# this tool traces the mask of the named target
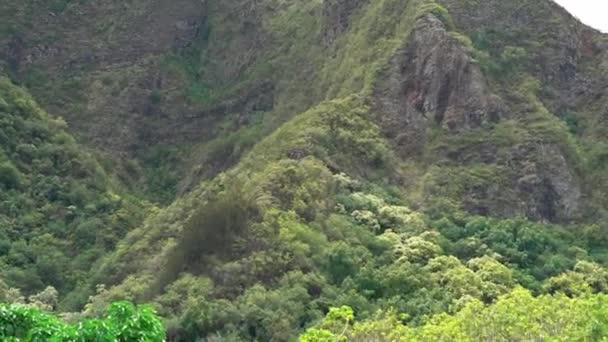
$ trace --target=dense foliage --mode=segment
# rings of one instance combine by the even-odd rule
[[[559,293],[575,296],[604,292],[608,281],[605,267],[605,227],[601,225],[555,225],[535,223],[524,219],[497,219],[471,215],[439,202],[425,213],[410,209],[400,189],[381,181],[381,176],[394,168],[394,158],[379,135],[377,127],[369,121],[365,105],[355,98],[325,103],[283,127],[255,147],[236,169],[202,185],[200,189],[146,222],[144,228],[133,231],[97,276],[107,279],[117,274],[127,278],[124,282],[100,294],[96,299],[102,303],[122,298],[140,298],[153,301],[168,320],[170,335],[174,340],[187,341],[210,337],[244,340],[279,341],[292,339],[301,330],[321,319],[331,307],[352,307],[360,320],[373,319],[379,310],[390,308],[401,315],[398,322],[414,327],[425,324],[428,318],[444,312],[456,314],[472,302],[490,304],[522,285],[537,295]],[[157,250],[163,251],[158,259],[147,262],[140,257]],[[354,177],[330,169],[328,165],[338,165]],[[281,157],[295,152],[304,155],[301,159]],[[183,209],[191,207],[194,213],[184,220]]]
[[[16,342],[20,341],[37,342],[45,342],[49,341],[58,342],[160,342],[164,340],[165,334],[162,323],[155,314],[153,309],[147,306],[137,307],[127,302],[118,302],[111,305],[104,316],[100,319],[86,319],[74,324],[66,324],[58,318],[33,307],[18,305],[0,305],[0,338],[4,341]]]
[[[564,45],[547,31],[539,38],[524,32],[483,27],[484,5],[503,16],[536,22],[563,20],[548,12],[545,1],[451,0],[300,1],[248,0],[205,1],[205,18],[175,22],[171,9],[178,1],[99,2],[60,0],[43,3],[13,0],[0,3],[0,40],[12,41],[14,51],[50,62],[48,75],[15,56],[0,63],[26,89],[0,78],[0,303],[0,337],[8,341],[160,341],[166,336],[169,341],[303,341],[427,341],[600,340],[607,337],[608,273],[607,160],[603,103],[591,105],[555,101],[569,83],[553,85],[570,77],[570,51],[563,52],[568,63],[550,64],[554,48]],[[136,131],[124,130],[138,151],[109,151],[103,159],[69,135],[66,122],[45,113],[28,93],[50,106],[87,111],[85,117],[106,124],[132,117]],[[139,51],[119,48],[130,39],[126,23],[142,23],[162,40],[156,24],[194,33],[165,51],[155,45],[150,55],[128,65]],[[41,14],[72,24],[83,8],[100,17],[87,32],[49,32],[48,41],[31,50],[20,38],[38,19],[41,32],[53,27]],[[97,52],[55,66],[52,39],[96,36],[95,46],[127,51],[125,56]],[[420,71],[419,80],[406,80],[407,73],[417,46],[426,44],[450,54],[459,68]],[[405,132],[390,133],[379,102],[398,108],[397,122],[415,111],[426,124],[409,139],[423,141],[415,154],[399,140]],[[479,119],[472,99],[455,99],[461,89],[483,87],[483,102],[495,102],[496,118]],[[155,135],[168,122],[188,126],[188,138]],[[435,90],[453,97],[419,93],[427,78],[446,83]],[[593,55],[577,66],[592,68],[601,42],[585,42]],[[54,312],[67,321],[82,317],[100,317],[71,325],[46,312]],[[420,42],[419,28],[429,30],[436,42]],[[162,327],[151,306],[136,307],[122,300],[151,304],[164,320]],[[431,119],[433,107],[448,107],[453,100],[454,108]],[[148,13],[167,13],[160,24],[147,20]],[[445,121],[462,109],[464,124]],[[584,93],[602,80],[584,81]],[[108,97],[116,99],[117,107],[102,107]],[[159,207],[150,206],[145,198],[159,202]],[[391,86],[398,95],[387,97]]]
[[[130,228],[138,224],[142,205],[127,200],[111,190],[110,181],[93,156],[83,150],[66,131],[67,126],[63,120],[49,117],[25,91],[13,85],[6,78],[0,78],[0,265],[3,281],[29,294],[51,285],[64,294],[74,290],[77,284],[86,281],[86,275],[95,261],[109,251]],[[64,303],[68,308],[84,304],[90,292],[86,291],[74,293]]]
[[[420,326],[410,327],[403,324],[401,319],[395,312],[379,312],[373,318],[363,321],[356,321],[351,307],[332,308],[318,327],[308,329],[299,339],[300,342],[369,341],[532,341],[540,340],[563,341],[595,341],[604,340],[608,334],[608,321],[605,312],[608,298],[604,294],[574,298],[570,298],[562,294],[533,297],[528,291],[518,288],[500,297],[494,304],[485,305],[481,302],[474,300],[465,305],[460,311],[453,315],[442,314],[431,317]]]

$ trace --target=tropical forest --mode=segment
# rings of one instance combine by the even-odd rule
[[[608,341],[608,34],[588,26],[552,0],[0,0],[0,342],[339,342]]]

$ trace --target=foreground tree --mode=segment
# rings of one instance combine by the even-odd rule
[[[0,305],[0,340],[5,341],[16,342],[21,341],[36,342],[40,341],[65,342],[159,342],[164,340],[165,332],[161,321],[150,306],[136,306],[127,302],[118,302],[111,305],[104,316],[100,319],[87,319],[75,324],[69,324],[50,314],[46,313],[35,307],[18,304]]]
[[[433,316],[419,326],[406,326],[402,322],[405,317],[400,317],[393,312],[380,313],[373,319],[355,322],[350,308],[331,309],[327,317],[316,326],[309,329],[300,336],[300,342],[367,341],[522,341],[606,341],[608,337],[608,318],[605,313],[608,303],[608,297],[604,294],[591,295],[587,294],[580,297],[569,297],[562,293],[534,297],[529,291],[519,287],[507,294],[500,296],[494,304],[486,305],[479,300],[473,299],[454,315],[444,313]]]

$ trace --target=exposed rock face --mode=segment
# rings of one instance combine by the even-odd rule
[[[325,23],[323,34],[324,43],[328,45],[334,42],[339,35],[348,29],[350,18],[353,14],[366,0],[324,0],[323,14]]]
[[[99,65],[106,65],[124,62],[131,63],[144,57],[182,47],[192,41],[204,15],[204,3],[200,1],[179,0],[171,2],[157,0],[130,4],[101,0],[94,3],[85,3],[67,10],[60,14],[46,13],[39,14],[37,26],[31,30],[23,37],[24,65],[33,64],[50,69],[76,70],[85,67],[89,68]],[[42,43],[38,42],[46,29],[56,35],[55,39]]]
[[[482,215],[490,215],[504,217],[524,217],[543,222],[565,222],[580,218],[582,207],[586,200],[581,188],[579,179],[563,154],[559,146],[555,144],[537,143],[520,144],[499,152],[496,146],[487,143],[483,143],[476,147],[474,151],[461,151],[452,155],[454,165],[474,165],[479,162],[498,167],[503,173],[496,182],[488,184],[483,184],[465,188],[462,196],[463,206],[467,211]],[[477,155],[483,156],[478,158],[470,158]],[[453,180],[447,179],[448,183]]]
[[[490,91],[485,77],[467,49],[447,32],[442,22],[429,14],[419,20],[406,46],[393,57],[375,92],[375,110],[386,134],[393,142],[398,153],[404,158],[415,158],[427,150],[429,127],[439,128],[448,136],[457,136],[464,133],[491,130],[495,123],[523,115],[511,109],[509,103]],[[513,146],[498,146],[489,141],[466,145],[461,149],[452,148],[433,150],[433,159],[450,166],[487,165],[503,171],[498,180],[464,187],[459,199],[467,211],[479,214],[508,217],[522,216],[541,221],[568,221],[580,215],[581,203],[584,197],[576,173],[558,144],[540,140],[522,141]],[[446,179],[441,181],[446,188],[452,180]]]
[[[184,81],[162,70],[162,57],[172,51],[176,52],[192,43],[205,21],[205,2],[191,0],[120,2],[102,0],[93,2],[74,3],[60,13],[46,12],[43,6],[35,6],[40,12],[31,13],[35,26],[4,42],[0,41],[0,55],[6,56],[7,68],[18,79],[27,79],[32,73],[40,75],[31,90],[51,114],[64,117],[69,124],[71,131],[88,144],[113,152],[130,152],[139,147],[162,141],[162,135],[155,135],[159,128],[174,127],[185,117],[196,111],[176,99],[172,89],[184,87]],[[156,92],[166,92],[162,103],[152,104],[150,98]],[[182,127],[177,130],[178,136],[188,132]],[[50,32],[53,39],[40,39]],[[74,88],[70,90],[59,89],[65,85]],[[157,119],[157,124],[149,124]]]
[[[447,8],[457,27],[472,37],[481,33],[493,32],[499,34],[493,36],[495,46],[519,46],[526,49],[530,60],[529,69],[543,84],[543,102],[553,113],[560,115],[569,111],[574,111],[603,95],[596,94],[598,79],[601,75],[600,69],[606,70],[606,68],[587,68],[601,61],[601,53],[606,50],[597,43],[601,40],[598,32],[580,23],[553,1],[506,1],[494,0],[471,2],[456,0],[439,0]]]
[[[4,60],[5,66],[17,79],[24,79],[34,71],[43,71],[42,81],[54,85],[48,89],[39,89],[35,86],[31,90],[50,113],[65,118],[72,132],[87,144],[114,154],[132,155],[157,144],[189,143],[205,141],[214,137],[215,124],[225,115],[245,116],[250,111],[267,110],[273,107],[273,85],[264,79],[253,80],[249,86],[241,86],[232,98],[223,98],[211,103],[190,100],[189,95],[192,79],[201,80],[200,84],[222,84],[238,79],[240,73],[251,64],[254,49],[263,52],[263,45],[258,38],[261,25],[255,22],[257,5],[243,0],[238,12],[222,8],[221,2],[215,2],[212,9],[206,0],[160,0],[124,2],[101,0],[93,2],[74,3],[61,13],[33,13],[37,25],[6,41],[0,40],[0,70]],[[176,66],[168,66],[168,59],[184,52],[209,34],[208,17],[212,11],[234,16],[239,24],[230,27],[239,33],[220,33],[233,39],[221,37],[221,47],[209,46],[208,58],[214,58],[214,65],[202,76],[202,70],[176,70]],[[51,89],[56,85],[70,84],[74,89],[70,91]],[[40,41],[45,32],[53,32],[53,40]]]
[[[8,72],[14,75],[18,73],[21,64],[24,59],[24,47],[23,41],[20,36],[14,36],[8,43],[6,47],[5,57],[7,64]]]
[[[425,143],[427,126],[437,124],[451,131],[458,131],[481,126],[485,123],[498,121],[506,112],[499,98],[491,94],[487,88],[485,79],[479,68],[466,51],[445,29],[443,23],[433,16],[429,15],[419,20],[409,42],[392,60],[383,82],[376,91],[377,108],[381,122],[388,136],[394,140],[402,156],[410,156],[421,151]]]
[[[547,221],[564,221],[577,217],[580,213],[583,197],[577,177],[558,146],[554,144],[544,145],[536,145],[536,151],[530,151],[546,157],[541,162],[531,165],[532,170],[524,170],[533,177],[532,179],[524,177],[518,179],[518,190],[521,195],[525,194],[531,197],[525,212],[526,216]]]
[[[575,135],[580,139],[590,141],[595,145],[601,142],[606,143],[606,130],[608,126],[608,53],[608,37],[582,24],[553,1],[507,1],[493,0],[473,2],[454,0],[439,0],[446,7],[459,30],[474,38],[480,34],[493,33],[490,48],[495,50],[509,46],[523,47],[529,56],[525,70],[541,82],[540,99],[545,107],[558,118],[567,118],[577,125]],[[521,158],[528,160],[544,160],[538,166],[536,174],[538,179],[549,178],[548,184],[553,184],[558,205],[555,206],[558,219],[575,218],[581,215],[594,189],[605,185],[587,184],[575,170],[574,161],[564,159],[564,154],[557,146],[547,149],[537,147]],[[542,187],[537,185],[526,188],[536,193],[541,193]],[[532,217],[548,217],[533,213]],[[544,210],[531,210],[536,213]]]

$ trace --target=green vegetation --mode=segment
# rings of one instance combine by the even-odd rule
[[[0,305],[0,337],[4,341],[16,342],[23,341],[44,341],[69,342],[76,341],[130,342],[135,341],[160,342],[164,340],[165,334],[162,322],[156,317],[153,308],[146,306],[137,307],[127,302],[118,302],[111,305],[104,316],[100,319],[84,319],[75,324],[68,324],[55,317],[36,308],[17,304],[7,305]]]
[[[123,20],[137,18],[153,28],[159,23],[144,21],[149,6],[158,6],[169,19],[161,23],[186,31],[195,24],[190,40],[131,63],[124,56],[99,53],[101,69],[92,71],[29,66],[14,76],[24,88],[0,78],[0,303],[0,337],[7,341],[287,341],[423,341],[601,340],[608,338],[608,230],[606,206],[608,151],[598,113],[606,106],[569,104],[567,111],[554,101],[548,79],[535,64],[545,61],[538,51],[552,47],[552,39],[536,43],[521,31],[460,26],[466,8],[484,6],[481,1],[462,1],[400,0],[361,1],[357,9],[338,8],[349,1],[226,0],[205,2],[204,14],[176,24],[168,1],[150,3],[132,0],[111,9],[130,14],[95,27],[111,36]],[[437,17],[433,30],[462,47],[464,69],[475,69],[474,80],[461,86],[483,88],[481,99],[448,99],[459,107],[444,115],[467,122],[456,130],[430,119],[434,99],[421,98],[418,107],[404,94],[428,80],[390,79],[398,94],[388,106],[397,107],[395,120],[420,121],[421,154],[405,158],[379,124],[378,95],[390,61],[407,48],[419,18]],[[146,145],[136,151],[98,151],[80,144],[68,133],[67,123],[44,112],[27,91],[54,107],[85,108],[87,117],[105,122],[143,110],[125,135],[148,134],[165,123],[210,126],[170,145],[151,136],[126,141]],[[28,27],[40,12],[70,15],[78,1],[58,0],[35,6],[34,1],[11,2],[0,4],[0,43]],[[495,102],[496,118],[483,118],[475,125],[476,102]],[[524,0],[504,4],[509,13],[539,10],[532,2]],[[108,97],[84,94],[85,90],[105,92],[122,103],[114,108],[100,106]],[[338,11],[339,23],[331,22],[327,12]],[[330,40],[323,33],[329,28],[340,31]],[[97,155],[107,155],[103,169]]]
[[[495,219],[467,214],[452,206],[444,206],[435,198],[427,213],[410,209],[403,191],[383,181],[385,175],[396,172],[395,158],[370,118],[369,109],[361,97],[354,96],[344,99],[328,101],[300,115],[257,144],[234,169],[202,184],[198,189],[147,220],[143,227],[133,231],[97,274],[96,279],[126,278],[123,282],[98,295],[94,300],[104,303],[123,298],[153,301],[168,320],[168,327],[183,341],[219,337],[235,341],[255,339],[266,341],[291,339],[303,329],[321,320],[331,307],[350,306],[361,320],[373,319],[379,310],[389,310],[401,314],[399,321],[413,327],[423,326],[429,317],[444,313],[456,314],[474,300],[490,304],[522,285],[536,295],[557,293],[586,294],[604,292],[606,253],[604,226],[589,225],[565,226],[541,224],[521,219]],[[481,165],[475,171],[462,169],[463,174],[476,173],[464,186],[475,186],[480,178],[492,182],[503,170]],[[497,142],[508,146],[514,129],[507,124],[496,129]],[[447,172],[442,178],[452,179],[457,194],[462,180]],[[159,255],[149,262],[144,255]]]
[[[205,21],[199,30],[196,38],[192,45],[182,51],[167,56],[163,62],[164,68],[175,71],[187,80],[187,87],[184,95],[192,102],[204,104],[212,102],[213,98],[211,87],[204,78],[205,70],[208,66],[209,62],[206,53],[206,48],[211,30],[209,22]]]
[[[445,9],[431,1],[423,0],[406,1],[394,0],[375,1],[368,5],[361,18],[357,20],[355,25],[337,42],[339,48],[335,57],[326,61],[321,70],[321,90],[326,93],[326,99],[345,96],[355,93],[369,94],[373,89],[374,83],[379,73],[389,60],[402,45],[413,29],[417,19],[429,13],[442,13],[441,18],[448,18]]]
[[[60,14],[66,10],[71,3],[84,3],[90,0],[54,0],[46,1],[42,3],[35,0],[26,0],[22,1],[5,1],[0,4],[0,41],[14,34],[18,34],[30,29],[34,26],[38,15],[51,12],[55,14]]]
[[[73,308],[86,302],[89,291],[72,293],[69,298],[64,296],[86,279],[86,275],[96,260],[112,249],[125,233],[140,221],[141,205],[131,201],[112,191],[106,175],[92,156],[80,149],[72,137],[65,132],[66,124],[60,119],[53,119],[40,109],[27,93],[3,78],[0,82],[0,231],[0,262],[3,278],[10,286],[21,288],[25,293],[30,294],[52,284],[62,295],[62,306]]]
[[[509,46],[493,45],[498,40],[505,39],[501,33],[494,31],[482,31],[477,33],[473,36],[472,43],[473,49],[473,54],[486,74],[496,78],[503,78],[515,75],[519,72],[527,69],[529,56],[525,48],[514,46]]]
[[[290,339],[302,329],[321,320],[331,307],[346,305],[353,308],[360,320],[374,319],[380,309],[402,314],[397,322],[413,327],[425,326],[428,318],[445,312],[455,314],[475,303],[493,303],[522,285],[537,294],[587,295],[605,291],[608,283],[605,267],[606,246],[600,241],[605,235],[600,227],[564,227],[539,224],[521,220],[502,220],[471,216],[461,213],[431,217],[409,209],[390,188],[362,182],[341,174],[332,175],[317,159],[309,157],[299,161],[285,160],[274,163],[247,181],[235,174],[214,185],[209,184],[197,201],[208,201],[184,225],[178,236],[174,229],[180,208],[190,205],[185,202],[168,209],[161,220],[157,217],[128,238],[138,243],[121,245],[117,258],[108,263],[111,268],[155,250],[163,250],[162,274],[155,274],[156,261],[131,263],[105,270],[109,274],[132,274],[125,282],[95,297],[102,303],[120,298],[139,298],[155,302],[170,327],[184,341],[221,336],[235,341],[255,339],[265,341]],[[338,336],[346,325],[342,323],[334,332]],[[161,235],[177,237],[162,239]]]
[[[431,317],[421,326],[414,327],[403,325],[402,318],[393,312],[380,312],[372,319],[356,322],[351,307],[332,308],[318,327],[308,329],[300,338],[300,342],[369,341],[480,341],[497,340],[502,341],[523,340],[582,341],[599,341],[604,339],[608,333],[608,322],[604,313],[608,298],[604,295],[599,295],[571,298],[562,294],[534,297],[525,289],[517,288],[511,292],[500,297],[494,304],[486,305],[479,301],[473,300],[468,303],[455,315],[442,314]]]
[[[178,189],[178,171],[175,166],[183,155],[183,151],[175,147],[163,146],[157,145],[146,150],[145,155],[141,158],[145,175],[146,192],[145,196],[162,204],[170,203],[176,196]]]

